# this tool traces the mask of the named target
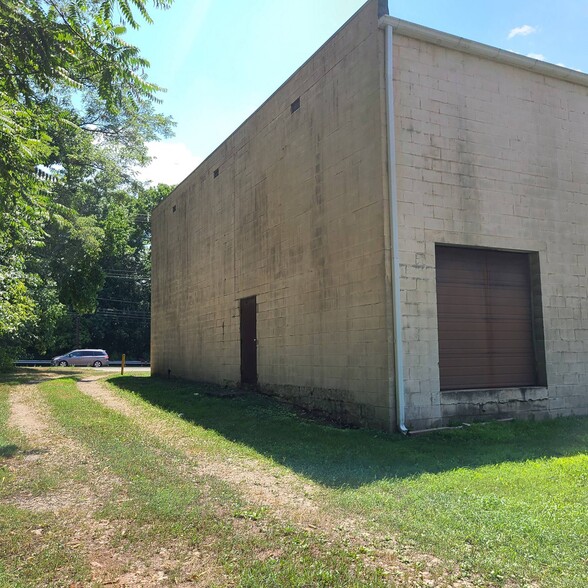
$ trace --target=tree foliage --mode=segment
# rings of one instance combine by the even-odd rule
[[[171,190],[172,186],[161,185],[140,190],[136,197],[128,197],[125,202],[121,202],[119,210],[115,212],[117,229],[112,233],[127,237],[118,241],[119,247],[108,247],[102,262],[106,274],[104,286],[98,295],[97,309],[94,314],[83,317],[82,322],[87,338],[87,343],[97,347],[107,349],[115,357],[123,353],[132,358],[145,358],[149,356],[150,312],[150,243],[151,239],[150,222],[151,211]]]
[[[69,320],[73,313],[91,313],[97,308],[97,297],[106,280],[105,259],[125,257],[136,249],[129,244],[133,231],[128,222],[136,201],[144,189],[135,178],[136,168],[149,162],[145,143],[171,134],[172,121],[154,110],[160,88],[146,79],[148,64],[137,48],[124,41],[126,27],[138,28],[140,19],[150,23],[149,7],[168,8],[171,0],[5,0],[0,3],[0,348],[7,350],[26,347],[43,350],[50,339],[55,344],[57,323]]]
[[[116,22],[115,15],[117,7],[131,27],[138,28],[138,23],[133,10],[133,6],[147,22],[151,22],[145,0],[4,0],[0,6],[0,75],[4,79],[3,92],[28,104],[36,102],[40,94],[48,94],[63,85],[93,93],[112,111],[121,110],[121,105],[129,100],[135,104],[156,99],[156,93],[160,88],[146,80],[145,72],[149,64],[141,55],[138,48],[126,43],[122,37],[126,30],[123,22]],[[154,7],[165,8],[171,4],[171,0],[153,0]]]

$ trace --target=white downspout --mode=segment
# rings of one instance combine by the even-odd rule
[[[393,27],[387,23],[385,27],[386,46],[385,69],[387,114],[388,166],[390,231],[391,235],[391,262],[393,322],[395,389],[390,389],[390,405],[395,392],[396,404],[396,418],[398,429],[404,434],[410,433],[405,424],[405,399],[401,308],[398,233],[396,158],[393,73]]]

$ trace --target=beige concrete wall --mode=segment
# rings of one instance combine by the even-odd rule
[[[235,383],[240,379],[239,299],[256,294],[258,305],[258,373],[261,389],[293,399],[309,408],[328,410],[342,420],[386,428],[389,421],[388,374],[385,217],[387,203],[384,183],[382,65],[383,37],[377,26],[378,1],[372,0],[302,67],[155,210],[153,220],[152,372],[206,381]],[[291,114],[290,104],[300,96],[301,108]]]
[[[396,34],[395,41],[395,94],[397,143],[402,304],[406,371],[407,419],[410,426],[420,428],[463,417],[587,414],[588,410],[588,88]],[[435,267],[435,242],[538,252],[540,264],[547,373],[547,388],[440,393],[439,383]]]

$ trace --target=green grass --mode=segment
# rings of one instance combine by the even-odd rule
[[[408,438],[366,430],[343,429],[312,421],[282,404],[254,394],[226,399],[207,395],[211,388],[183,382],[133,376],[110,377],[110,387],[144,409],[148,419],[161,419],[195,442],[193,446],[214,459],[245,457],[276,465],[275,474],[288,470],[319,483],[325,510],[356,518],[382,535],[397,538],[407,547],[407,561],[414,550],[433,554],[448,562],[458,562],[465,574],[483,585],[536,585],[552,588],[588,586],[588,419],[572,418],[541,422],[496,423]],[[42,383],[39,389],[62,430],[87,448],[91,462],[115,482],[96,516],[117,529],[111,540],[114,548],[139,559],[148,559],[156,547],[166,546],[178,556],[178,569],[167,570],[170,581],[181,580],[180,557],[193,549],[212,555],[220,576],[211,576],[209,585],[264,586],[376,586],[389,584],[382,570],[366,567],[361,547],[330,539],[315,530],[305,530],[273,518],[271,508],[248,503],[231,485],[210,476],[197,476],[198,454],[191,458],[150,434],[137,423],[80,393],[71,378]],[[8,427],[8,395],[10,388],[31,375],[0,381],[0,497],[6,499],[0,507],[0,587],[67,586],[76,581],[88,582],[90,565],[67,545],[68,529],[50,513],[37,514],[9,503],[25,490],[42,497],[73,482],[92,484],[92,470],[75,463],[59,472],[26,466],[24,460],[31,449],[17,431]]]
[[[193,435],[203,435],[211,445],[216,437],[224,452],[230,440],[237,451],[249,453],[253,451],[325,486],[327,501],[349,513],[364,515],[375,529],[399,536],[406,544],[458,563],[467,571],[481,575],[491,582],[513,581],[522,586],[535,582],[547,587],[575,587],[588,584],[588,419],[571,418],[540,422],[518,422],[489,424],[409,438],[370,431],[336,428],[304,419],[283,405],[259,396],[220,398],[205,395],[197,385],[151,378],[115,377],[110,383],[194,424]]]
[[[397,529],[421,548],[459,561],[467,571],[479,571],[492,580],[515,579],[522,585],[538,580],[545,586],[578,586],[586,583],[587,511],[586,475],[588,458],[584,455],[570,457],[529,460],[525,462],[508,462],[471,469],[461,468],[437,474],[425,474],[411,478],[383,480],[358,489],[338,491],[337,501],[345,508],[359,511],[372,518],[379,528]]]
[[[89,566],[75,550],[64,544],[65,530],[53,515],[34,513],[9,505],[0,505],[0,588],[36,588],[41,586],[68,587],[79,581],[87,581],[89,577]]]
[[[19,443],[23,443],[23,440],[16,431],[12,430],[8,427],[9,409],[9,392],[10,388],[9,384],[0,382],[0,459],[13,457],[19,451]],[[0,480],[2,476],[2,471],[6,476],[7,469],[5,465],[0,460]]]
[[[101,509],[99,516],[118,523],[127,530],[114,538],[123,549],[148,556],[150,545],[179,545],[214,553],[219,566],[240,586],[376,586],[385,585],[381,571],[365,567],[357,552],[348,546],[322,542],[320,538],[275,521],[263,510],[249,505],[225,483],[215,478],[188,476],[185,471],[186,456],[145,432],[126,417],[106,408],[78,391],[74,381],[62,379],[45,383],[40,386],[52,409],[53,415],[68,434],[86,446],[97,459],[123,482],[117,493],[125,498],[111,501]],[[258,557],[264,553],[271,553],[266,557]]]
[[[35,588],[41,586],[71,586],[73,582],[84,580],[88,578],[89,569],[78,554],[63,543],[64,529],[56,517],[47,513],[35,513],[2,501],[0,505],[0,588]],[[16,381],[5,376],[4,381],[0,383],[0,498],[7,498],[19,494],[26,488],[27,492],[33,494],[41,494],[55,487],[54,478],[42,471],[37,477],[29,471],[25,477],[17,479],[10,466],[12,461],[22,459],[23,455],[31,449],[20,433],[8,425],[10,388]]]

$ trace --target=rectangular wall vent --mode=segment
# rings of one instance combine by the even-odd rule
[[[219,173],[219,168],[218,168],[214,170],[213,175],[214,178],[218,177]]]
[[[291,113],[293,113],[299,109],[300,107],[300,98],[299,96],[291,105]]]

